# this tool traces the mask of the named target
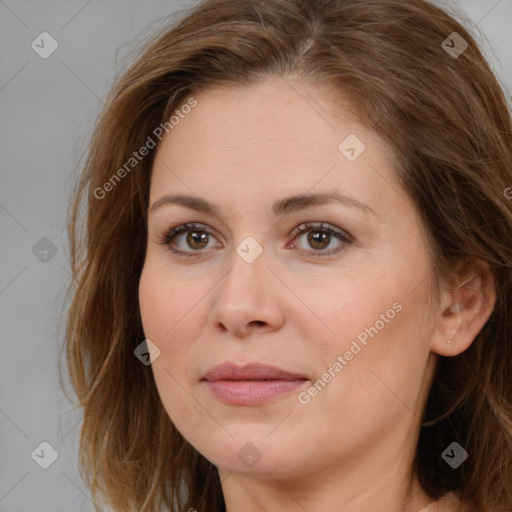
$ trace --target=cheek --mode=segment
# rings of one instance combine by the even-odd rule
[[[324,434],[334,444],[353,446],[357,445],[361,439],[381,436],[383,432],[389,432],[398,425],[410,424],[415,415],[420,416],[418,397],[423,373],[421,357],[412,347],[404,349],[403,345],[409,329],[405,307],[376,334],[370,328],[375,322],[363,324],[363,333],[366,326],[371,333],[364,344],[356,337],[343,337],[336,345],[332,345],[330,354],[322,359],[329,359],[325,366],[324,373],[317,376],[318,380],[300,398],[304,408],[305,417],[320,419],[325,428]]]
[[[350,389],[352,395],[361,399],[372,397],[395,400],[393,392],[413,397],[417,391],[428,359],[430,328],[427,318],[426,301],[426,284],[416,288],[413,294],[407,276],[392,269],[376,274],[374,265],[373,275],[371,269],[361,275],[353,275],[335,287],[336,291],[329,294],[329,300],[325,301],[322,315],[333,334],[315,339],[316,350],[325,366],[325,371],[337,376],[333,378],[324,372],[322,380],[332,380],[325,386],[344,394]]]
[[[177,332],[180,331],[179,340],[190,331],[183,326],[189,327],[194,324],[190,322],[190,318],[196,314],[197,304],[200,297],[197,287],[190,286],[168,268],[161,268],[156,263],[156,258],[149,257],[142,271],[139,284],[139,304],[144,331],[146,336],[165,345],[172,339],[177,337]]]
[[[200,431],[199,419],[200,415],[188,391],[196,377],[190,370],[200,354],[194,353],[194,346],[188,341],[197,336],[197,322],[194,322],[193,306],[198,300],[181,293],[176,293],[176,281],[167,277],[160,271],[155,272],[153,267],[145,265],[141,275],[139,286],[139,301],[144,334],[160,349],[160,355],[151,363],[151,368],[161,401],[169,417],[177,429],[187,438],[190,432]]]
[[[185,282],[177,276],[172,275],[168,270],[161,269],[156,265],[145,265],[142,272],[139,285],[139,302],[142,321],[145,336],[153,342],[160,350],[160,354],[158,358],[152,365],[157,382],[163,379],[167,381],[165,388],[167,390],[180,385],[169,376],[174,376],[181,384],[188,387],[201,377],[197,374],[199,368],[198,363],[205,356],[201,354],[201,348],[198,342],[201,338],[201,333],[204,329],[207,316],[207,297],[204,297],[206,291],[199,286],[191,286],[190,281]]]

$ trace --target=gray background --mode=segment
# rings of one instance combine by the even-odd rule
[[[97,116],[115,76],[122,70],[130,51],[150,32],[160,26],[161,18],[188,4],[184,1],[83,1],[0,0],[0,224],[1,236],[0,279],[0,512],[63,512],[92,510],[89,495],[78,472],[76,453],[81,415],[65,398],[60,389],[57,373],[57,351],[62,342],[66,306],[65,292],[69,278],[66,227],[66,206]],[[462,8],[489,41],[478,39],[503,87],[512,93],[512,0],[459,0],[452,3]],[[32,41],[45,30],[58,42],[58,49],[45,60],[31,48]],[[56,449],[58,457],[48,469],[40,468],[30,455],[44,440]],[[57,252],[44,255],[45,237],[51,241]],[[48,449],[38,449],[39,460],[48,460]]]

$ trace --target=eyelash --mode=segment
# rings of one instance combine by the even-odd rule
[[[197,231],[214,236],[211,232],[204,228],[202,224],[190,223],[185,223],[172,228],[157,239],[157,243],[161,245],[168,246],[173,253],[186,257],[198,257],[205,251],[192,251],[196,254],[189,254],[190,251],[177,250],[171,247],[171,243],[177,235],[193,231]],[[326,232],[333,235],[346,245],[353,244],[353,238],[343,231],[335,228],[330,225],[322,223],[314,223],[306,222],[296,227],[291,234],[295,238],[304,233],[315,230],[319,232]],[[328,251],[322,250],[305,251],[314,257],[330,256],[343,250],[343,248]]]

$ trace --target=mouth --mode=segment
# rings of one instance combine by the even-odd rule
[[[238,366],[230,362],[213,367],[202,379],[214,396],[223,402],[232,405],[256,405],[270,401],[287,394],[305,385],[308,381],[306,376],[290,372],[274,366],[257,363],[253,363],[243,366]]]

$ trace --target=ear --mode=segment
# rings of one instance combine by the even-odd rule
[[[476,260],[471,267],[470,271],[458,271],[453,280],[453,286],[441,292],[440,305],[436,315],[437,324],[432,337],[431,346],[431,351],[442,356],[454,356],[463,352],[470,346],[489,318],[494,308],[496,297],[495,285],[493,275],[488,265],[480,260]],[[465,269],[469,268],[466,264]]]

